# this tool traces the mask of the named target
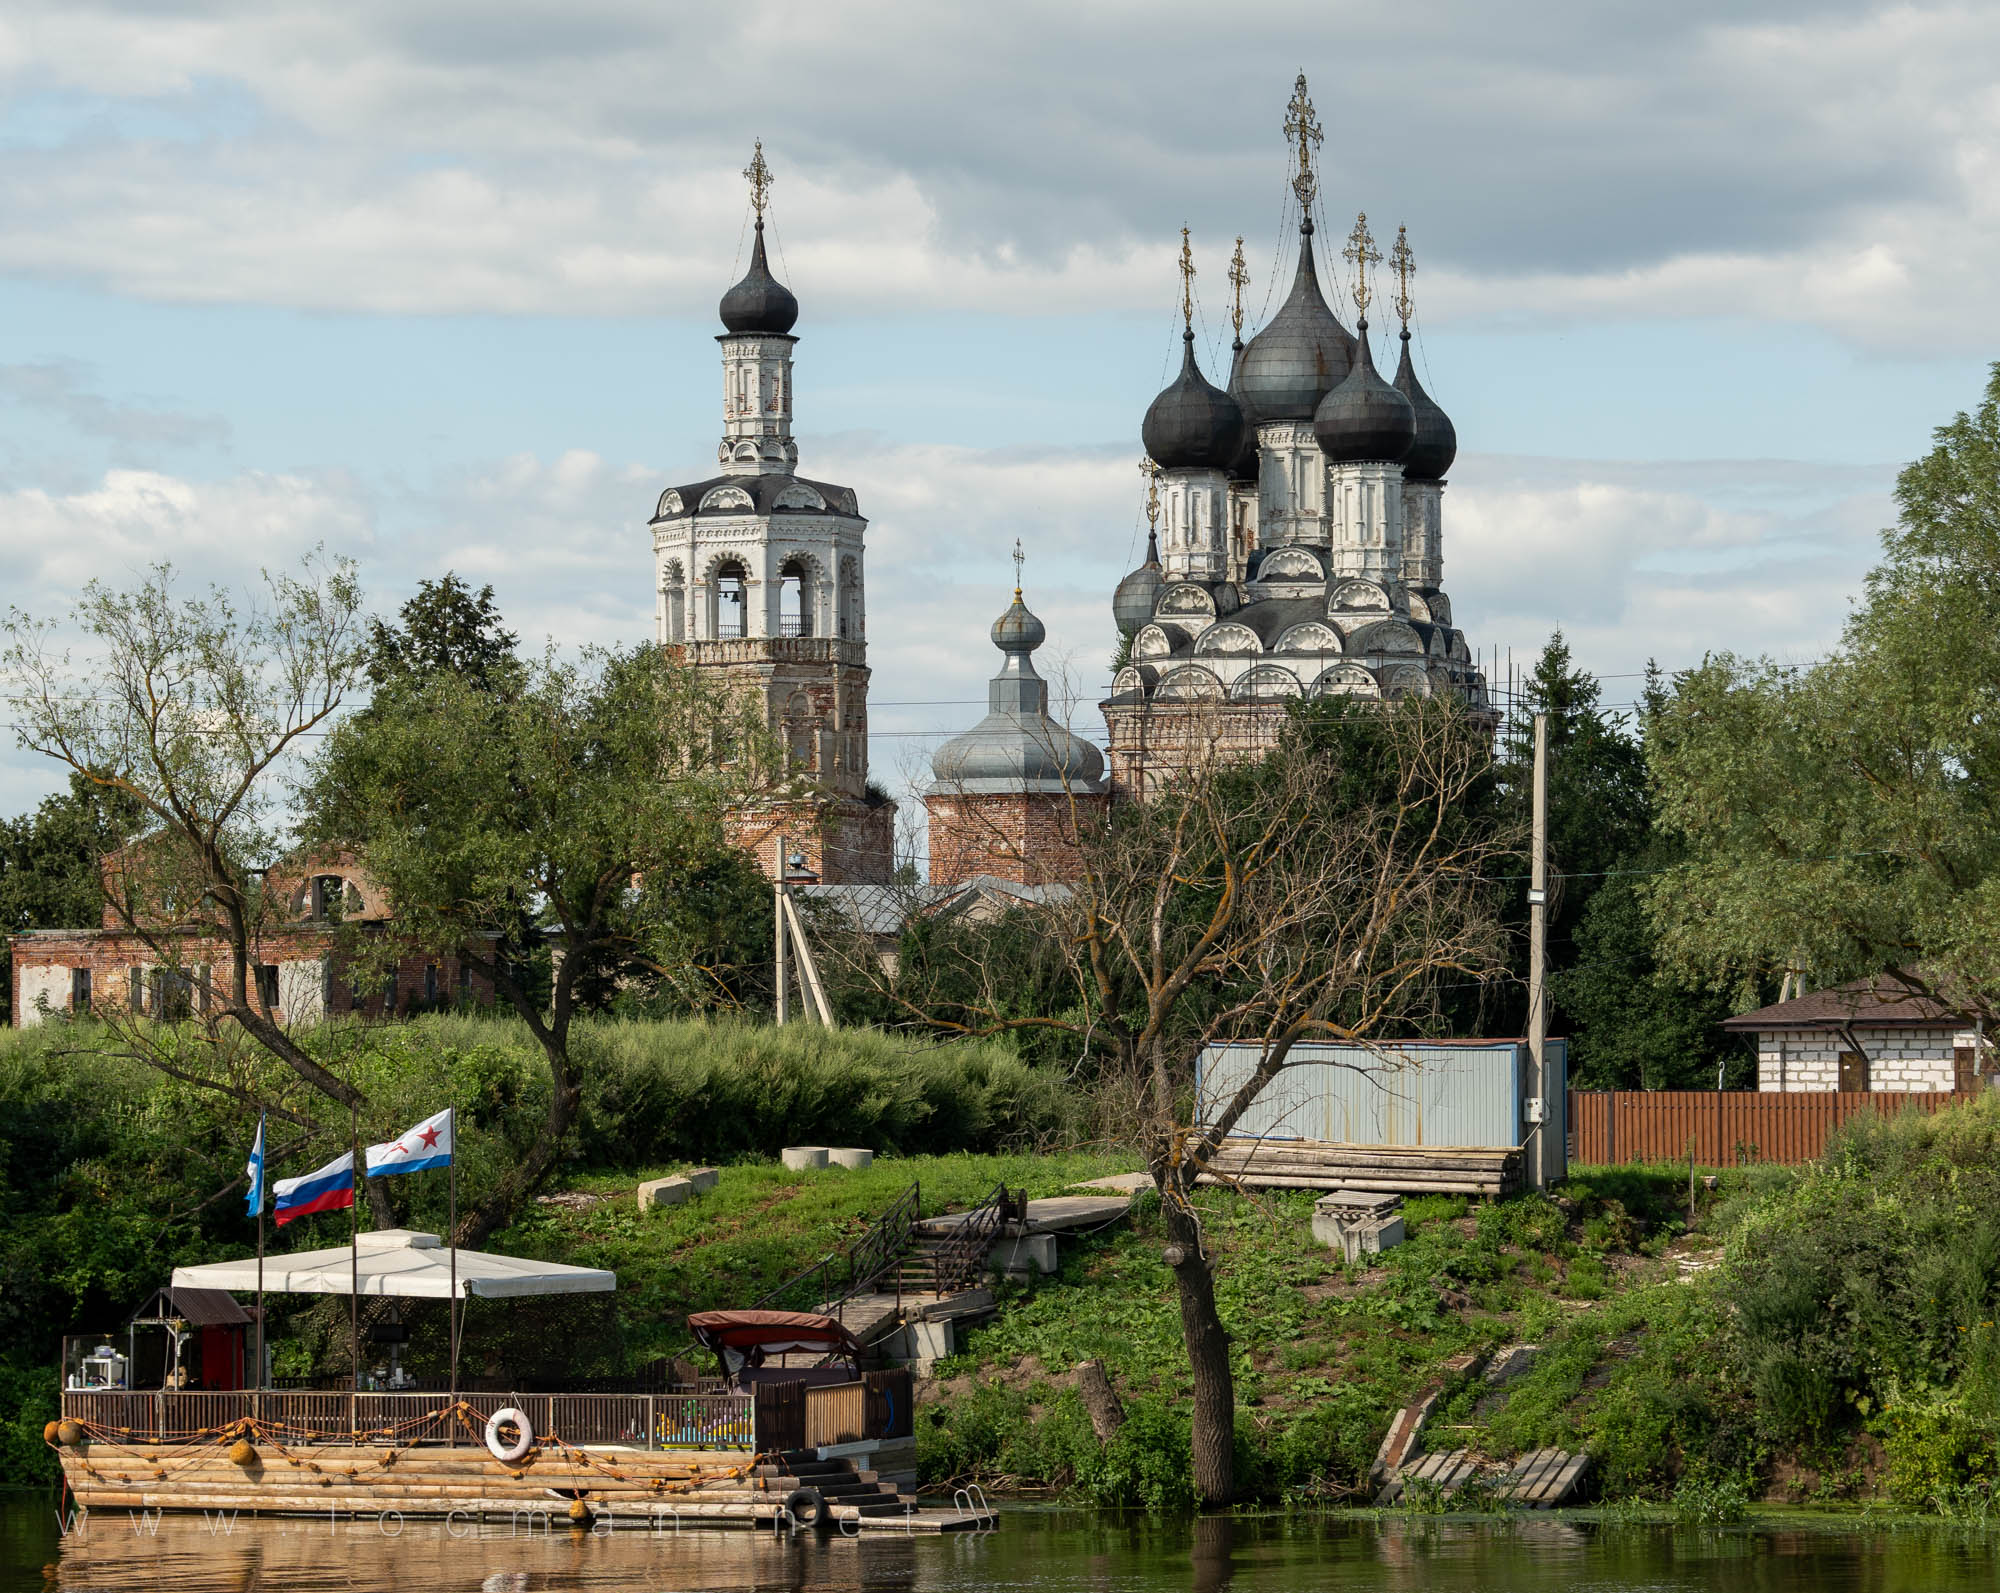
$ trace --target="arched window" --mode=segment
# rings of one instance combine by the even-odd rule
[[[779,570],[780,592],[779,634],[789,637],[813,635],[812,613],[814,598],[809,567],[805,560],[793,556],[785,561]]]
[[[677,644],[685,641],[685,624],[686,610],[684,576],[681,564],[677,561],[669,561],[663,571],[661,592],[662,612],[662,638],[668,643]]]
[[[719,639],[737,639],[747,635],[748,576],[745,568],[739,561],[729,560],[717,566],[711,579],[714,620],[714,635]]]

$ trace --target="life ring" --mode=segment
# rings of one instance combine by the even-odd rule
[[[485,1442],[491,1454],[498,1460],[509,1463],[520,1461],[534,1445],[535,1437],[529,1418],[519,1408],[505,1407],[494,1412],[488,1419],[485,1429]],[[512,1425],[517,1435],[512,1443],[504,1442],[501,1435],[503,1427]]]
[[[807,1527],[818,1527],[827,1521],[827,1508],[823,1497],[817,1490],[807,1487],[800,1487],[789,1493],[784,1500],[784,1509],[796,1525]]]

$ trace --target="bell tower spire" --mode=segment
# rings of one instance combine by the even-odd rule
[[[724,295],[720,305],[724,375],[723,435],[718,450],[718,464],[731,475],[789,474],[797,466],[797,448],[792,436],[792,348],[797,340],[789,334],[799,312],[796,297],[770,272],[765,241],[765,219],[773,177],[758,140],[745,176],[756,221],[750,271]]]

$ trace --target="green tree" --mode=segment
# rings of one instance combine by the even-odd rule
[[[353,716],[327,737],[303,791],[308,834],[356,847],[370,876],[386,893],[403,936],[457,956],[484,975],[524,1022],[543,1052],[551,1083],[547,1115],[532,1145],[462,1225],[460,1242],[475,1243],[504,1223],[553,1166],[575,1121],[587,1061],[572,1048],[572,1021],[607,984],[635,970],[661,974],[683,967],[686,939],[649,898],[711,864],[724,847],[723,818],[728,805],[757,791],[762,771],[778,767],[753,707],[655,647],[589,652],[572,662],[550,653],[524,667],[517,690],[496,699],[472,675],[444,668],[398,686],[395,712]],[[528,971],[536,952],[550,953],[546,989]]]
[[[1818,985],[1891,971],[1912,987],[1990,1019],[2000,1004],[2000,446],[2000,363],[1993,367],[1980,407],[1936,430],[1934,448],[1897,478],[1898,525],[1883,533],[1883,555],[1835,653],[1803,670],[1723,654],[1680,676],[1648,750],[1664,824],[1687,842],[1688,858],[1644,891],[1669,963],[1687,973],[1744,987],[1797,965]]]
[[[516,652],[519,637],[504,627],[490,583],[476,593],[452,571],[439,579],[421,581],[417,593],[402,605],[396,625],[377,618],[370,622],[367,675],[378,696],[416,687],[441,674],[456,675],[476,689],[503,695],[521,685],[524,671]]]

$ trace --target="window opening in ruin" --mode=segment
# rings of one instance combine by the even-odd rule
[[[426,964],[424,976],[424,998],[426,1002],[436,1002],[438,995],[438,970],[436,964]]]
[[[780,634],[789,637],[812,636],[812,600],[807,566],[802,559],[793,558],[787,560],[780,569]]]
[[[92,970],[86,966],[71,969],[70,1007],[73,1012],[81,1013],[90,1011],[92,991]]]
[[[279,1003],[279,971],[276,965],[263,964],[257,966],[255,972],[257,993],[259,1005],[268,1013],[275,1010]]]
[[[814,766],[813,730],[809,703],[804,693],[794,692],[788,701],[785,719],[785,738],[789,763],[793,769],[808,770]]]
[[[738,639],[746,636],[747,606],[747,573],[741,564],[731,561],[719,566],[713,578],[716,610],[715,634],[720,639]]]

